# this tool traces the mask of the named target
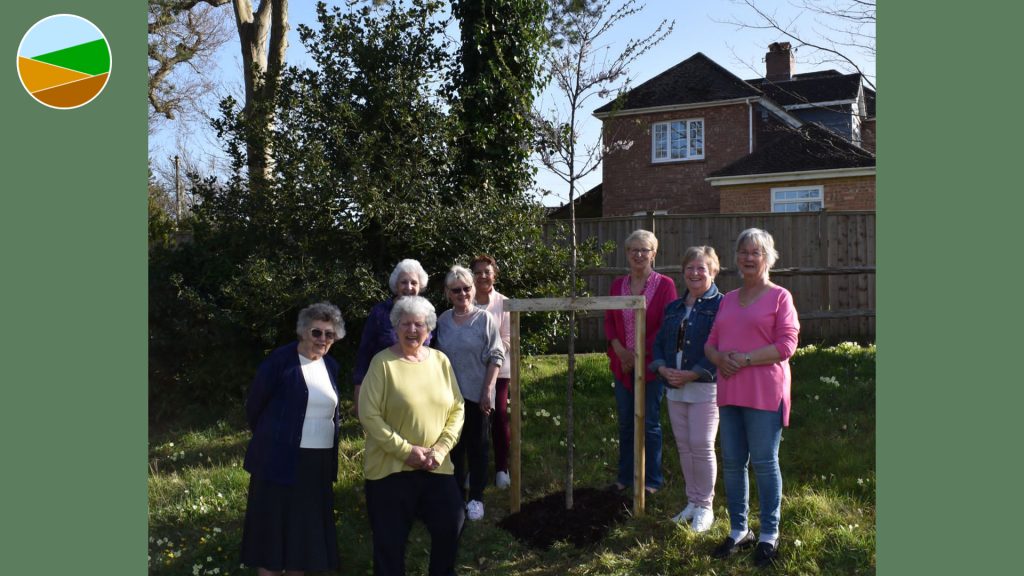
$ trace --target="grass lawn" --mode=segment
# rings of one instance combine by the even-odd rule
[[[784,484],[779,566],[766,572],[781,574],[874,574],[875,564],[875,348],[846,344],[827,348],[803,347],[791,360],[794,378],[791,426],[784,430],[780,455]],[[582,550],[563,543],[543,552],[524,546],[495,524],[508,513],[508,493],[489,487],[485,497],[487,515],[482,522],[468,523],[460,544],[458,574],[603,575],[734,575],[756,572],[748,553],[725,560],[712,560],[708,554],[729,533],[724,490],[720,470],[714,506],[716,521],[711,531],[698,536],[668,520],[685,505],[684,486],[670,425],[663,409],[665,489],[647,498],[646,515],[614,527],[603,542]],[[149,572],[154,575],[253,574],[255,570],[239,567],[238,552],[249,476],[241,467],[248,436],[239,406],[212,424],[185,424],[151,435],[149,457]],[[523,502],[563,489],[565,471],[565,356],[528,357],[523,363]],[[606,358],[598,353],[578,357],[575,399],[576,431],[575,486],[604,487],[614,481],[617,453],[615,404]],[[350,392],[343,391],[343,417],[340,453],[340,478],[335,487],[339,540],[344,574],[372,575],[370,536],[362,487],[362,431],[352,415]],[[416,526],[409,541],[408,573],[425,574],[429,539],[421,524]],[[752,528],[758,529],[756,490],[752,481]]]

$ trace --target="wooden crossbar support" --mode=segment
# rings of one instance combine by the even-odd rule
[[[633,310],[635,315],[635,371],[634,394],[635,401],[634,422],[634,516],[642,516],[644,512],[645,460],[645,387],[644,369],[646,322],[646,299],[642,296],[607,296],[609,297],[573,298],[511,299],[504,302],[504,309],[510,312],[511,330],[510,433],[510,507],[513,514],[521,509],[522,482],[521,467],[522,412],[520,378],[520,312],[568,311]]]

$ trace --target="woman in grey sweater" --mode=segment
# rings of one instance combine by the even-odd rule
[[[464,267],[454,266],[446,276],[445,285],[446,294],[453,307],[442,314],[437,320],[436,345],[450,360],[465,401],[465,421],[461,436],[451,454],[455,469],[455,476],[460,488],[464,489],[468,473],[469,485],[467,515],[470,520],[481,520],[484,515],[483,495],[487,477],[490,418],[495,402],[495,385],[500,366],[505,362],[505,354],[497,323],[489,313],[474,306],[475,290],[472,273]]]

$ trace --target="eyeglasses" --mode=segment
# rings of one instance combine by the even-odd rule
[[[336,340],[337,334],[332,331],[324,331],[320,329],[312,329],[310,333],[316,339],[325,338],[330,341]]]
[[[631,255],[641,255],[645,256],[653,252],[653,249],[647,248],[631,248],[626,251]]]
[[[737,256],[740,258],[746,258],[748,257],[759,258],[762,256],[763,252],[759,250],[750,252],[743,250],[739,250],[741,251],[737,251]]]
[[[709,271],[707,267],[703,266],[687,266],[684,270],[685,273],[690,274],[697,273],[706,275]]]
[[[450,288],[451,294],[460,294],[458,293],[469,294],[472,290],[472,286],[464,286],[462,287],[456,287]]]

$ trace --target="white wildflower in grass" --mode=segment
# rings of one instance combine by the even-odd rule
[[[826,384],[830,384],[837,388],[841,386],[839,382],[834,376],[822,376],[818,378],[822,382]]]
[[[819,400],[819,395],[815,395],[814,398],[815,401]]]
[[[803,546],[801,540],[798,539],[794,541],[794,545],[797,547]]]
[[[862,478],[858,478],[857,480],[857,484],[859,485],[863,485],[864,484],[864,480]]]
[[[174,447],[174,443],[173,442],[169,442],[168,445],[168,447],[172,448]]]

